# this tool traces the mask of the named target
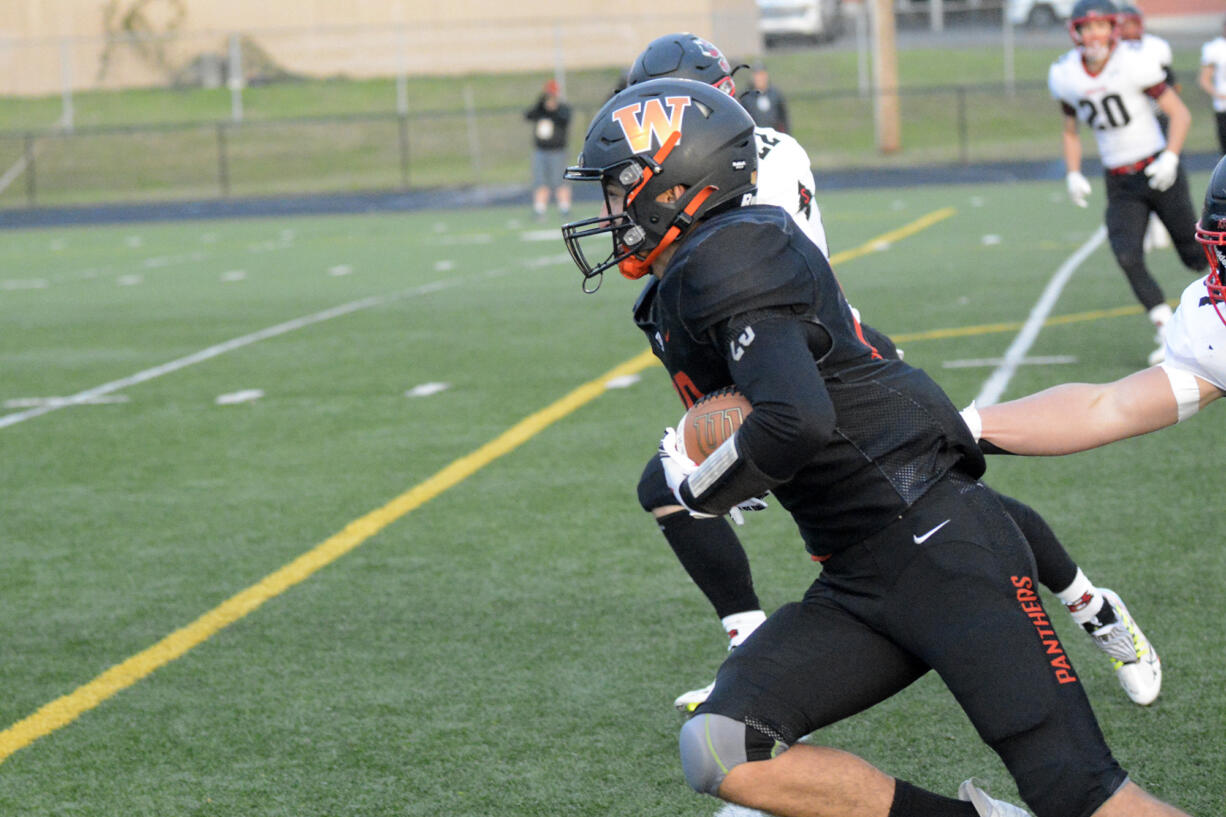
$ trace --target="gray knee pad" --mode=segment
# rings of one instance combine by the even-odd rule
[[[747,761],[746,728],[744,723],[722,715],[701,713],[688,720],[680,732],[680,752],[684,774],[689,785],[697,791],[716,796],[720,785],[729,771],[736,766]]]

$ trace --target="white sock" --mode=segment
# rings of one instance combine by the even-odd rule
[[[729,649],[735,648],[745,641],[758,626],[766,620],[765,612],[759,609],[732,614],[720,619],[730,639]]]
[[[1102,605],[1103,598],[1098,590],[1094,585],[1085,575],[1079,567],[1075,577],[1070,586],[1056,593],[1076,623],[1081,624],[1094,619]]]
[[[1160,333],[1164,330],[1166,325],[1172,317],[1172,310],[1169,304],[1162,303],[1148,310],[1148,317]]]

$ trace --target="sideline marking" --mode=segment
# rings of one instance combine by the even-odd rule
[[[259,389],[248,389],[235,392],[218,395],[214,401],[216,405],[233,405],[257,400],[262,398],[265,394],[263,390]]]
[[[608,381],[633,375],[656,361],[650,350],[646,350],[603,375],[579,387],[547,407],[532,414],[486,444],[449,465],[389,503],[349,523],[343,529],[283,567],[143,651],[105,671],[90,682],[53,701],[0,733],[0,762],[36,740],[65,725],[189,650],[365,542],[394,522],[521,445],[552,424],[603,394]]]
[[[428,382],[416,386],[408,390],[404,393],[406,397],[415,397],[430,396],[444,391],[450,388],[452,384],[445,382]]]
[[[1034,342],[1067,282],[1087,257],[1097,249],[1106,239],[1106,227],[1101,225],[1088,240],[1064,262],[1048,283],[1021,330],[1005,352],[1003,364],[991,374],[973,402],[980,406],[991,406],[999,400],[1016,370]]]
[[[528,416],[493,440],[454,462],[382,507],[364,515],[318,545],[145,650],[112,667],[73,691],[52,701],[0,732],[0,763],[19,750],[58,729],[182,655],[220,631],[365,542],[386,527],[514,449],[559,420],[652,365],[660,365],[649,348],[596,379],[581,386],[549,406]],[[924,217],[894,233],[908,235],[955,213],[951,207],[938,218]],[[387,299],[372,297],[327,311],[343,314]],[[832,257],[831,262],[857,257],[854,250]],[[297,322],[292,321],[263,331],[270,332]],[[0,428],[8,418],[21,415],[0,416]],[[78,395],[67,400],[85,399]]]
[[[68,398],[51,396],[47,397],[16,398],[6,400],[3,405],[6,408],[25,408],[36,407],[51,404],[57,404],[65,402]],[[91,405],[116,404],[129,402],[129,398],[125,395],[111,395],[94,398],[83,403]]]
[[[0,416],[0,429],[70,406],[91,402],[96,398],[179,370],[249,345],[357,311],[412,297],[424,295],[460,285],[469,281],[503,274],[505,270],[490,270],[478,275],[442,279],[389,295],[371,296],[298,318],[211,346],[187,356],[75,394],[54,405],[45,405],[22,412]]]

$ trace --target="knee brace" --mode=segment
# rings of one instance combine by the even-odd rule
[[[646,465],[639,482],[637,491],[639,501],[644,510],[650,513],[660,507],[680,504],[668,486],[660,456],[653,455]]]
[[[736,766],[747,761],[746,727],[744,723],[722,715],[701,713],[691,718],[682,728],[680,736],[680,751],[684,775],[689,785],[698,792],[718,796],[717,792],[728,772]]]

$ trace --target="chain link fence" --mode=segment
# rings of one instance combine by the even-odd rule
[[[103,126],[0,133],[0,164],[16,175],[0,195],[0,207],[24,207],[88,202],[262,196],[475,185],[527,183],[530,140],[521,105],[475,110],[362,114],[340,116],[135,126]],[[864,166],[956,163],[1050,156],[1056,146],[1056,121],[1045,85],[1016,85],[1011,94],[995,84],[900,91],[904,129],[904,150],[886,158],[873,150],[873,97],[853,91],[789,95],[796,137],[809,149],[816,170]],[[570,152],[577,154],[585,126],[600,100],[575,105]]]
[[[489,40],[473,41],[470,28],[465,47],[481,46],[489,71],[448,79],[414,74],[403,30],[282,31],[262,36],[147,38],[91,65],[110,65],[94,84],[69,81],[79,58],[48,41],[37,45],[45,59],[67,77],[64,94],[0,98],[0,209],[108,202],[159,201],[456,187],[491,184],[529,186],[530,129],[523,116],[547,76],[562,77],[574,110],[569,152],[576,155],[587,123],[619,80],[615,68],[582,69],[575,54],[586,40],[603,44],[584,57],[605,65],[625,65],[646,39],[632,23],[606,21],[601,37],[579,24],[566,29],[514,30],[499,39],[491,26],[482,27]],[[853,75],[842,78],[846,90],[787,89],[793,132],[810,153],[816,172],[862,167],[904,167],[1059,157],[1059,117],[1043,82],[981,82],[900,89],[903,149],[885,157],[875,150],[874,95],[861,70],[860,82]],[[166,65],[169,86],[111,91],[109,85],[134,60]],[[278,54],[298,54],[295,60],[349,61],[342,77],[308,79]],[[533,49],[556,55],[551,70],[499,71],[497,66]],[[1190,151],[1214,151],[1211,118],[1199,115],[1186,148]],[[434,38],[449,48],[460,32],[435,28]],[[1207,102],[1185,86],[1190,109],[1207,111]],[[0,65],[20,51],[15,45],[0,43]],[[652,20],[652,30],[682,22]],[[1083,135],[1089,156],[1095,152],[1088,132]],[[354,76],[369,71],[378,78]]]

